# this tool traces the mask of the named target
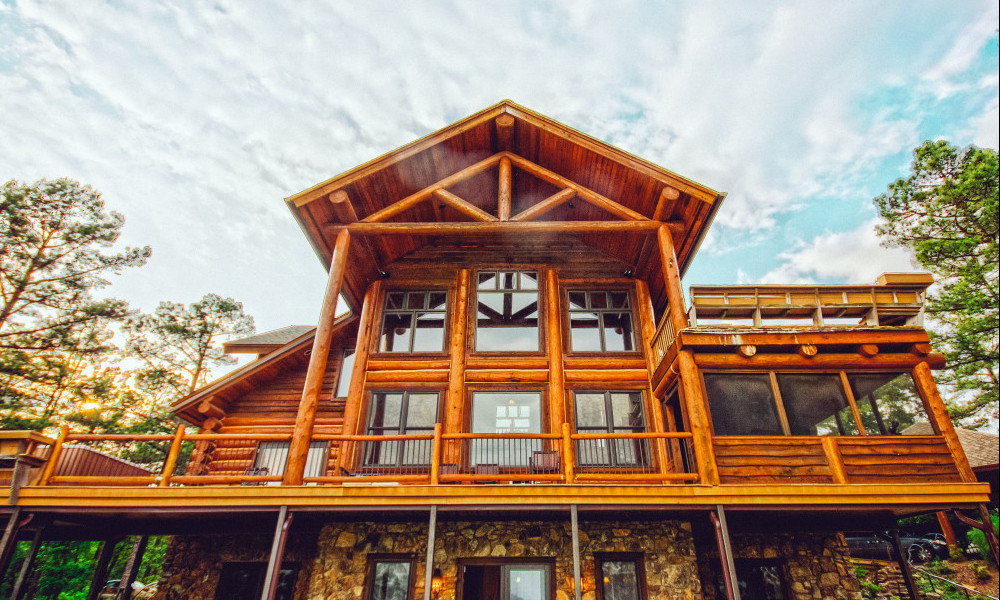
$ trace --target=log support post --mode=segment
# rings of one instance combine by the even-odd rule
[[[115,600],[131,600],[132,594],[132,585],[135,581],[147,547],[149,538],[145,535],[140,535],[135,538],[131,551],[123,570],[118,594]]]
[[[958,548],[958,541],[953,527],[948,517],[948,511],[937,511],[936,516],[939,526],[945,539],[950,551],[952,551]]]
[[[431,505],[430,510],[428,526],[428,539],[427,543],[425,565],[424,600],[431,600],[432,595],[434,564],[434,550],[436,533],[437,513],[437,505]]]
[[[655,392],[652,388],[652,381],[659,359],[649,346],[649,342],[654,339],[656,328],[648,286],[643,280],[635,281],[636,307],[642,339],[646,341],[643,345],[643,353],[646,359],[647,375],[650,385],[647,389],[649,403],[647,413],[651,415],[653,431],[658,432],[667,432],[672,430],[664,420],[664,412],[656,398]],[[660,472],[666,473],[674,470],[667,448],[667,443],[662,439],[656,439],[654,443]]]
[[[579,527],[578,506],[575,504],[570,505],[571,519],[571,533],[573,557],[574,589],[574,596],[575,600],[581,600],[582,596],[582,579],[581,558],[579,532]]]
[[[969,463],[963,447],[960,442],[949,415],[937,388],[931,369],[927,361],[921,361],[913,368],[912,373],[918,392],[923,400],[930,422],[935,433],[942,436],[954,459],[958,470],[963,482],[972,483],[977,481]]]
[[[366,382],[369,352],[372,342],[373,332],[376,328],[375,320],[377,311],[376,304],[381,292],[381,282],[375,281],[369,287],[364,297],[355,352],[355,360],[349,387],[341,433],[345,435],[354,435],[357,431],[364,401],[363,395]],[[334,473],[339,473],[340,468],[345,468],[353,464],[354,443],[341,442]]]
[[[898,529],[893,529],[887,534],[879,535],[889,542],[893,555],[899,566],[907,592],[911,600],[921,600],[922,596],[917,588],[909,562],[908,558],[904,552],[901,543]]]
[[[704,394],[694,356],[691,350],[680,348],[677,353],[677,362],[683,400],[687,408],[686,412],[694,446],[700,482],[711,485],[719,484],[719,480],[711,434],[711,424],[707,401]],[[681,331],[688,326],[680,274],[672,235],[667,225],[661,225],[657,232],[661,262],[671,322],[678,339]]]
[[[21,507],[15,506],[10,514],[0,542],[0,580],[5,575],[17,544],[18,535],[21,529],[33,518],[33,514],[28,514],[26,518],[21,516]]]
[[[469,307],[472,280],[471,271],[467,269],[460,269],[458,275],[457,287],[454,299],[451,327],[449,375],[443,426],[444,433],[452,434],[463,432],[465,397],[465,382],[467,362]],[[443,461],[447,463],[459,463],[459,448],[457,444],[450,443],[445,445]]]
[[[272,600],[276,597],[285,547],[294,514],[289,511],[287,506],[280,506],[264,581],[264,586],[261,596],[261,600]]]
[[[350,244],[350,233],[346,230],[342,230],[337,237],[329,272],[328,282],[313,343],[301,400],[297,414],[282,485],[302,485],[306,462],[316,416],[316,412],[332,340],[336,308],[341,291],[346,269],[348,251]]]
[[[511,215],[512,189],[512,171],[510,159],[506,157],[500,159],[499,167],[498,196],[497,218],[501,221],[508,221]]]
[[[555,432],[560,431],[566,420],[566,401],[563,336],[561,326],[560,293],[557,274],[553,268],[545,271],[546,316],[548,365],[549,369],[549,379],[550,431]]]

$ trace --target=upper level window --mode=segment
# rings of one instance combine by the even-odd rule
[[[477,391],[472,394],[471,428],[473,433],[496,434],[541,433],[543,427],[541,393],[536,391]],[[533,452],[542,451],[541,439],[472,439],[469,446],[469,457],[471,465],[523,466],[528,464]]]
[[[584,290],[570,290],[568,294],[569,304],[570,347],[573,352],[630,352],[635,350],[633,326],[629,295],[626,291]]]
[[[476,351],[539,351],[539,297],[538,274],[533,271],[479,271],[477,279],[477,312],[475,345]]]
[[[428,291],[391,291],[386,294],[379,348],[380,352],[442,352],[444,348],[444,335],[447,312],[447,292],[442,290]]]
[[[425,435],[433,433],[438,414],[439,394],[435,392],[417,392],[389,391],[372,393],[369,409],[367,435],[380,436],[405,435]],[[398,467],[430,464],[431,440],[419,440],[406,440],[370,441],[364,444],[364,467]]]
[[[336,387],[334,394],[334,398],[347,398],[350,386],[350,382],[355,362],[355,351],[352,349],[346,349],[343,353],[341,363],[338,372],[338,377]]]
[[[784,435],[823,436],[883,435],[897,433],[901,428],[914,422],[922,411],[922,402],[908,373],[852,373],[710,372],[703,375],[716,435]]]

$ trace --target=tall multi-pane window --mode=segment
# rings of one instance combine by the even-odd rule
[[[539,335],[539,297],[538,274],[533,271],[479,271],[477,279],[477,305],[475,347],[476,351],[536,351],[540,350]]]
[[[442,290],[428,291],[391,291],[386,293],[379,347],[379,352],[440,352],[444,350],[444,336],[447,311],[447,292]]]
[[[367,434],[379,436],[431,434],[437,421],[439,398],[439,394],[435,392],[414,392],[392,391],[372,393],[369,409]],[[430,465],[431,440],[389,440],[387,441],[369,441],[364,444],[363,467],[368,468],[409,467]]]
[[[600,433],[640,433],[646,431],[642,393],[637,391],[579,391],[574,393],[576,428],[579,433],[595,434]],[[641,467],[649,465],[649,454],[646,440],[636,439],[586,439],[577,441],[577,456],[581,465],[600,466]]]
[[[570,350],[577,352],[630,352],[636,350],[629,295],[626,291],[604,290],[569,290],[568,295],[568,307],[570,331]]]
[[[516,434],[520,433],[535,434],[542,432],[541,393],[536,391],[512,391],[494,392],[478,391],[473,393],[472,400],[471,425],[473,433],[500,434]],[[527,465],[533,452],[542,450],[541,439],[473,439],[469,445],[469,462],[472,466],[488,464],[502,466],[522,466]]]

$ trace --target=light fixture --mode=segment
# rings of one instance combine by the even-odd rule
[[[440,569],[434,568],[432,575],[431,584],[431,588],[435,598],[436,598],[443,586],[443,578]]]

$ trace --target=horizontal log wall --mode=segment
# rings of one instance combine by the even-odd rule
[[[887,438],[839,438],[838,443],[848,481],[852,483],[929,482],[960,482],[961,478],[944,439],[938,436],[902,436]]]
[[[746,483],[829,483],[833,482],[831,470],[826,460],[821,442],[815,438],[806,439],[785,437],[771,438],[715,437],[714,442],[717,463],[721,483],[741,484]]]

